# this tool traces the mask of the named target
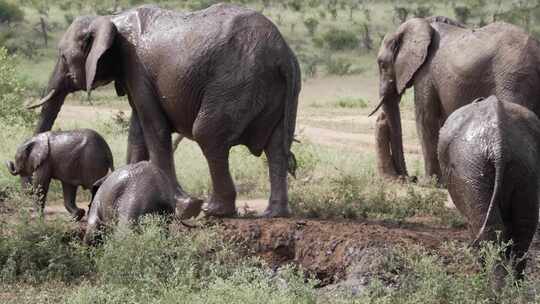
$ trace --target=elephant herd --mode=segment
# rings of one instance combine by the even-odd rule
[[[179,13],[147,5],[108,16],[78,17],[69,27],[59,43],[58,58],[43,98],[28,108],[42,107],[34,137],[19,146],[14,161],[6,163],[9,171],[24,178],[41,190],[40,204],[43,210],[50,179],[62,181],[66,209],[79,221],[86,213],[75,205],[77,186],[93,191],[88,216],[87,242],[104,225],[112,221],[131,222],[146,213],[174,213],[179,209],[181,218],[197,216],[202,208],[207,216],[224,217],[234,216],[236,193],[229,167],[229,151],[232,146],[243,144],[257,157],[264,152],[268,161],[271,194],[264,217],[289,217],[287,173],[294,175],[297,163],[290,147],[294,136],[301,79],[299,64],[296,57],[275,25],[259,12],[233,5],[220,4],[192,13]],[[496,239],[496,232],[501,230],[504,241],[512,240],[510,255],[517,258],[516,268],[520,273],[525,263],[521,259],[528,249],[538,222],[538,195],[540,179],[540,120],[540,43],[518,27],[504,23],[494,23],[481,28],[470,29],[445,17],[413,18],[384,37],[377,57],[380,79],[380,112],[376,125],[377,160],[380,173],[387,177],[407,176],[403,147],[399,102],[406,90],[413,86],[417,129],[421,141],[426,173],[445,184],[458,210],[466,216],[476,237],[473,244]],[[81,90],[90,91],[111,82],[119,96],[127,95],[132,111],[129,130],[126,166],[115,170],[110,149],[100,135],[91,130],[50,132],[67,94]],[[188,196],[176,179],[171,138],[173,131],[195,141],[200,147],[208,163],[213,190],[204,208],[201,200]]]

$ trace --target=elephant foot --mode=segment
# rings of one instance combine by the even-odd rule
[[[77,222],[81,221],[81,220],[85,215],[85,210],[83,209],[77,209],[77,211],[76,212],[72,214],[74,220]]]
[[[219,218],[228,217],[233,217],[237,215],[237,211],[235,207],[234,201],[230,203],[221,202],[212,198],[211,199],[203,209],[204,212],[207,217],[221,217]]]
[[[178,202],[177,206],[180,210],[177,211],[177,214],[181,220],[186,219],[193,218],[197,217],[200,213],[202,208],[203,202],[203,200],[189,197],[184,199],[179,199],[179,204]]]
[[[284,218],[289,217],[291,216],[291,212],[288,206],[288,202],[283,202],[271,201],[268,206],[267,208],[261,216],[263,218]]]

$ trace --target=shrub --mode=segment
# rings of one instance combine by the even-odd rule
[[[368,106],[368,102],[362,98],[348,97],[342,97],[337,100],[335,104],[337,107],[344,108],[365,108]]]
[[[335,58],[331,56],[326,60],[325,64],[326,68],[328,74],[333,75],[346,75],[350,73],[350,69],[352,65],[352,64],[348,59],[339,57],[340,58]]]
[[[93,271],[93,264],[87,251],[79,245],[79,241],[74,232],[74,226],[59,220],[52,221],[32,220],[27,216],[21,216],[16,224],[10,224],[0,236],[0,277],[5,282],[11,282],[20,281],[30,283],[40,283],[50,280],[57,280],[69,282]]]
[[[468,7],[464,6],[457,6],[455,7],[454,8],[454,13],[456,17],[457,21],[458,21],[463,24],[467,24],[468,21],[471,15],[471,11]]]
[[[449,224],[458,215],[445,207],[446,195],[443,191],[433,188],[418,190],[411,185],[401,190],[394,184],[376,178],[366,171],[362,174],[340,173],[339,175],[320,177],[315,181],[310,179],[308,182],[296,181],[291,184],[291,208],[296,215],[312,218],[346,218],[350,219],[365,218],[381,218],[401,222],[411,216],[435,216],[444,224]]]
[[[96,257],[97,274],[95,283],[84,285],[67,296],[66,303],[161,303],[225,303],[260,303],[260,298],[270,303],[313,303],[315,295],[313,288],[316,282],[305,283],[305,276],[300,272],[292,268],[285,268],[272,275],[259,260],[240,257],[239,248],[225,241],[211,228],[203,230],[189,231],[166,230],[162,219],[155,217],[149,217],[144,220],[139,232],[122,229],[118,229],[106,239],[102,250]]]
[[[27,126],[32,125],[36,117],[35,113],[28,111],[23,107],[24,87],[21,81],[16,76],[16,67],[14,63],[14,57],[9,55],[8,54],[6,48],[0,48],[0,123],[11,125],[23,125]]]
[[[309,18],[304,19],[304,24],[308,30],[309,33],[312,37],[316,31],[319,24],[318,20],[316,18],[312,17],[307,17]]]
[[[343,50],[354,49],[358,47],[359,42],[358,38],[354,32],[346,30],[339,29],[334,27],[325,32],[322,37],[329,49],[334,50]]]
[[[302,0],[289,0],[288,5],[292,10],[298,12],[302,10],[302,6],[304,1]]]
[[[22,21],[24,18],[24,13],[19,7],[19,6],[8,2],[4,0],[0,0],[0,23],[6,23],[8,24]]]
[[[209,7],[213,5],[222,2],[218,0],[192,0],[194,1],[189,1],[188,7],[192,10],[201,10]]]
[[[432,11],[430,7],[428,6],[418,6],[414,12],[414,16],[418,18],[423,18],[428,17],[432,15]]]
[[[299,59],[302,71],[302,75],[307,79],[313,77],[317,74],[317,68],[321,61],[321,58],[316,54],[315,54],[298,53],[298,59]]]
[[[107,284],[120,285],[135,288],[148,288],[153,289],[171,285],[195,288],[201,278],[225,277],[232,271],[228,267],[239,260],[240,256],[232,250],[233,247],[223,241],[211,230],[199,233],[168,235],[164,228],[165,224],[164,220],[158,217],[148,217],[143,221],[140,233],[127,229],[119,228],[105,240],[102,254],[97,257],[96,262],[99,277]],[[141,251],[141,246],[145,249]]]

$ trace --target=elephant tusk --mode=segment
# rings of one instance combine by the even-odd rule
[[[379,103],[375,109],[367,116],[370,117],[378,111],[383,104],[384,102],[384,97],[382,97],[379,102]]]
[[[14,175],[14,176],[18,174],[17,170],[16,170],[14,165],[13,162],[9,161],[6,161],[5,164],[8,169],[8,170],[10,173],[10,174]]]
[[[26,108],[30,110],[41,106],[48,102],[53,96],[54,95],[56,90],[54,89],[52,89],[49,93],[38,102],[35,104],[30,104],[26,105]]]

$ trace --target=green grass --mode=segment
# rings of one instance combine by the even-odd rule
[[[171,230],[167,233],[161,218],[146,218],[138,232],[117,228],[106,236],[103,245],[91,248],[82,247],[77,235],[73,233],[73,224],[61,221],[42,221],[30,220],[23,213],[19,221],[6,223],[0,233],[1,303],[179,303],[260,303],[261,299],[268,303],[442,303],[482,303],[486,301],[498,303],[530,303],[540,300],[534,290],[540,287],[538,282],[528,277],[518,283],[509,275],[496,290],[492,285],[495,266],[501,264],[501,247],[485,244],[479,254],[484,264],[479,263],[478,255],[459,243],[447,243],[439,255],[417,246],[388,248],[378,262],[369,267],[374,271],[366,290],[356,295],[340,290],[331,292],[316,289],[317,280],[289,265],[272,272],[260,259],[240,255],[237,246],[223,240],[216,229]]]

